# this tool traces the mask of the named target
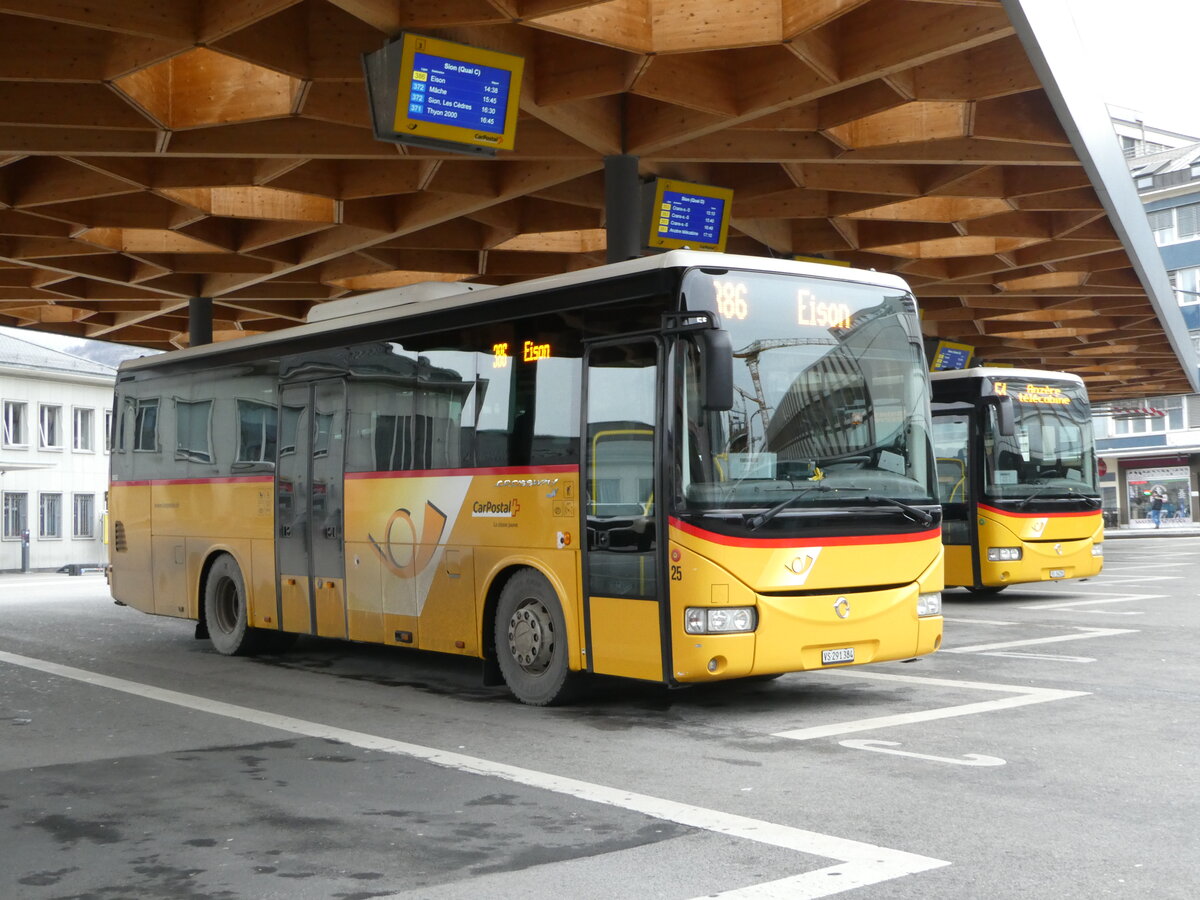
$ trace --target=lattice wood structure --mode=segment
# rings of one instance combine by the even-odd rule
[[[623,152],[639,156],[643,173],[733,187],[731,252],[823,255],[901,274],[917,289],[929,334],[974,344],[991,361],[1065,369],[1083,375],[1096,399],[1191,390],[1150,302],[999,0],[0,0],[0,323],[154,347],[187,346],[187,298],[213,297],[217,340],[300,323],[311,305],[356,292],[435,278],[502,283],[594,265],[604,261],[603,157]],[[516,150],[492,161],[397,148],[372,138],[359,58],[405,29],[527,57]]]

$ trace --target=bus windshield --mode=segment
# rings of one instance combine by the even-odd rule
[[[1087,497],[1099,500],[1090,409],[1084,387],[1076,382],[994,378],[990,379],[992,394],[1012,399],[1014,418],[1014,435],[1002,435],[996,408],[990,404],[986,410],[983,440],[985,465],[984,494],[994,499],[1046,499]]]
[[[683,366],[681,407],[684,414],[677,445],[681,512],[699,513],[770,508],[787,499],[790,515],[814,507],[879,504],[880,500],[936,504],[932,473],[928,395],[924,359],[913,298],[903,291],[827,279],[804,279],[764,273],[692,270],[682,285],[688,309],[712,311],[731,338],[734,361],[734,405],[730,411],[705,411],[698,384],[699,356],[690,344]]]

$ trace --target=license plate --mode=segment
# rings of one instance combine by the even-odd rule
[[[1065,577],[1065,569],[1050,569],[1049,572],[1049,578],[1061,578]]]
[[[850,662],[854,662],[854,648],[842,648],[836,649],[821,650],[822,664],[829,664]]]

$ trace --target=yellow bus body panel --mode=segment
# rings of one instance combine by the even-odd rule
[[[600,674],[658,681],[663,679],[661,633],[659,617],[660,603],[651,600],[592,596],[589,601],[591,630],[593,671]]]
[[[945,545],[945,582],[947,586],[956,586],[973,585],[974,580],[973,563],[973,548],[969,545]]]
[[[250,624],[275,628],[261,617],[275,615],[273,520],[273,490],[269,478],[183,479],[179,481],[112,483],[109,493],[110,514],[115,532],[119,523],[126,549],[122,550],[115,541],[110,547],[114,598],[145,612],[198,619],[201,605],[200,582],[205,563],[215,552],[229,552],[235,557],[246,583]]]
[[[886,537],[854,539],[840,543],[799,543],[779,547],[732,546],[721,538],[707,539],[695,529],[673,528],[669,547],[672,565],[679,566],[679,580],[672,581],[673,677],[681,683],[835,667],[821,662],[821,650],[854,649],[854,664],[910,658],[939,648],[943,621],[941,616],[917,617],[917,594],[942,590],[943,553],[939,531],[900,540]],[[690,635],[685,632],[686,607],[754,606],[759,619],[753,633]]]
[[[978,525],[981,583],[988,586],[1085,578],[1099,575],[1103,566],[1103,556],[1092,556],[1093,545],[1103,542],[1103,519],[1100,511],[1078,514],[1016,515],[981,506],[978,515]],[[985,559],[988,547],[1022,547],[1022,560],[991,562]],[[1051,575],[1060,570],[1063,575]]]
[[[360,627],[369,634],[380,617],[384,641],[444,652],[480,656],[484,650],[485,602],[494,583],[516,566],[530,566],[542,572],[562,602],[571,669],[583,668],[578,536],[578,469],[568,466],[475,472],[457,469],[447,473],[369,473],[348,475],[345,484],[346,572],[352,637]]]

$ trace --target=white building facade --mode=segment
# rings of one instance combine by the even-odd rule
[[[107,561],[104,527],[115,369],[0,333],[0,515],[0,572],[55,571],[68,566],[101,566]]]
[[[1094,420],[1102,492],[1107,523],[1153,528],[1148,517],[1149,497],[1155,486],[1166,491],[1162,523],[1165,528],[1200,522],[1200,394],[1181,396],[1152,396],[1104,404]],[[1128,160],[1129,167],[1194,345],[1200,349],[1200,143],[1193,137],[1147,127],[1135,118],[1114,118],[1114,126]]]

